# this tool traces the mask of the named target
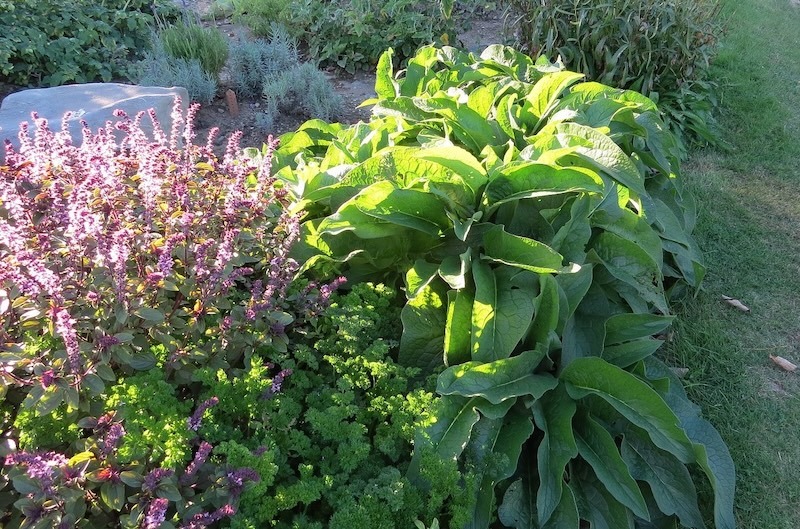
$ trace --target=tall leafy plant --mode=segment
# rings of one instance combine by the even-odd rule
[[[306,269],[339,270],[356,280],[403,278],[406,296],[399,361],[438,375],[437,391],[443,396],[434,424],[418,437],[417,450],[432,449],[445,460],[459,459],[484,471],[470,528],[487,527],[496,515],[506,527],[579,527],[581,519],[596,527],[704,527],[688,465],[704,471],[715,490],[714,518],[717,528],[732,528],[734,469],[722,438],[699,414],[665,365],[653,356],[672,320],[668,300],[700,284],[705,269],[691,235],[694,219],[692,198],[681,189],[674,137],[665,129],[654,103],[639,94],[581,80],[584,76],[496,45],[478,56],[449,48],[423,48],[397,76],[392,70],[391,50],[379,62],[372,121],[345,128],[313,120],[285,138],[276,156],[277,173],[307,215],[296,254]],[[413,462],[408,475],[426,486]]]

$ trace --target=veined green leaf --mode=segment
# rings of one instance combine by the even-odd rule
[[[488,527],[492,517],[492,510],[494,506],[494,487],[496,483],[512,476],[517,468],[523,446],[534,430],[530,414],[525,412],[524,408],[517,407],[510,409],[507,416],[501,419],[489,420],[484,417],[478,422],[473,431],[473,435],[468,448],[471,458],[478,463],[491,455],[498,456],[503,456],[504,465],[484,477],[478,496],[478,501],[472,522],[467,527],[484,529]]]
[[[610,493],[597,478],[590,468],[575,465],[580,468],[571,484],[575,493],[578,509],[582,518],[588,521],[592,529],[634,529],[634,519],[631,512]]]
[[[536,240],[507,233],[502,225],[498,225],[484,235],[484,250],[488,259],[518,268],[539,273],[556,273],[566,271],[562,265],[563,257],[548,246]]]
[[[631,475],[620,454],[616,442],[607,430],[587,413],[579,417],[575,424],[575,436],[579,454],[592,468],[597,477],[613,497],[628,508],[641,519],[650,520],[645,500],[635,480]]]
[[[495,91],[497,88],[497,83],[492,83],[478,86],[470,92],[467,103],[468,107],[474,110],[479,115],[485,119],[487,119],[492,108],[493,107]]]
[[[714,427],[702,417],[700,408],[688,400],[680,380],[659,360],[650,356],[645,361],[648,376],[664,377],[670,380],[669,390],[663,397],[679,419],[682,427],[693,444],[698,463],[708,478],[714,489],[714,517],[716,529],[735,529],[734,498],[736,477],[735,467],[725,442]]]
[[[103,502],[111,509],[115,511],[120,511],[125,503],[125,485],[120,482],[113,482],[105,481],[100,488],[100,495]]]
[[[494,491],[494,482],[489,475],[485,475],[482,480],[477,493],[472,517],[470,521],[465,525],[463,529],[488,529],[491,522],[493,513],[495,496]],[[501,420],[493,420],[493,432],[498,431]],[[475,429],[477,430],[485,419],[481,419]],[[475,441],[474,435],[470,443]]]
[[[621,208],[613,201],[607,201],[591,216],[591,223],[593,227],[600,228],[607,232],[613,233],[633,243],[646,252],[660,270],[663,262],[663,249],[660,237],[644,217],[637,215],[630,210]]]
[[[378,97],[382,99],[387,98],[391,98],[399,95],[397,82],[394,80],[392,64],[392,59],[394,52],[393,48],[388,48],[380,57],[376,69],[376,75],[375,90]]]
[[[469,152],[457,146],[442,146],[440,147],[433,147],[417,150],[416,157],[420,159],[436,163],[448,169],[460,177],[472,191],[475,196],[482,186],[486,183],[487,179],[486,171],[478,160]]]
[[[348,231],[362,239],[374,239],[397,236],[402,232],[403,228],[386,220],[366,213],[359,208],[354,202],[350,201],[342,206],[333,214],[322,220],[317,229],[321,235],[331,235],[336,236]]]
[[[655,213],[655,225],[658,229],[662,238],[673,241],[684,246],[692,245],[690,233],[684,226],[672,209],[660,199],[654,197]]]
[[[422,289],[428,285],[433,280],[437,273],[438,267],[436,263],[431,263],[419,258],[414,264],[412,268],[408,270],[405,276],[406,295],[408,299],[412,299],[416,297]]]
[[[458,291],[450,290],[447,295],[448,303],[444,342],[444,355],[445,365],[451,366],[469,361],[471,354],[472,313],[474,300],[472,290],[463,289]]]
[[[480,418],[481,414],[491,419],[502,418],[508,411],[508,407],[492,405],[480,397],[467,398],[458,396],[446,396],[437,400],[436,407],[432,415],[436,419],[433,423],[417,434],[414,458],[418,459],[418,448],[430,447],[443,459],[457,459],[469,443],[473,428]],[[502,408],[503,415],[492,413],[492,408]],[[412,467],[417,466],[418,462],[412,461]],[[415,472],[409,468],[410,473]]]
[[[692,444],[680,426],[678,419],[658,393],[637,377],[597,357],[576,358],[561,372],[560,379],[567,383],[567,390],[572,398],[579,399],[589,395],[594,395],[601,398],[607,402],[632,423],[644,429],[657,446],[673,454],[686,464],[696,461]]]
[[[531,346],[538,344],[546,345],[549,342],[550,334],[555,331],[558,325],[560,309],[559,288],[558,284],[555,278],[548,274],[539,274],[539,286],[540,292],[534,301],[535,307],[534,318],[528,331],[526,343]]]
[[[474,260],[472,268],[475,285],[475,295],[472,314],[472,360],[487,362],[509,357],[516,346],[524,336],[533,315],[535,292],[527,288],[512,288],[510,275],[513,268],[494,270],[486,263]]]
[[[360,192],[345,207],[351,204],[364,214],[382,221],[420,231],[432,236],[437,236],[449,227],[449,221],[442,203],[434,195],[413,189],[399,189],[393,182],[383,181],[371,185]]]
[[[687,467],[672,455],[655,447],[638,433],[631,432],[625,435],[621,448],[622,456],[634,478],[648,483],[660,510],[665,513],[677,515],[684,526],[695,528],[705,528],[703,519],[698,507],[696,491]]]
[[[630,158],[611,138],[592,128],[574,123],[561,123],[555,126],[555,133],[563,147],[575,146],[578,154],[595,164],[615,180],[628,188],[642,198],[647,195],[644,185],[644,177]]]
[[[430,119],[435,118],[435,115],[418,107],[415,103],[413,98],[400,96],[390,99],[382,99],[377,102],[372,109],[373,115],[377,117],[395,117],[412,122],[421,122]]]
[[[549,111],[554,107],[562,93],[571,85],[583,78],[583,74],[567,71],[562,71],[549,73],[545,75],[535,83],[532,89],[525,97],[525,101],[529,103],[529,111],[535,121],[528,123],[532,131],[537,130]]]
[[[452,289],[459,290],[463,289],[466,285],[466,276],[469,272],[472,260],[472,249],[468,247],[467,251],[457,256],[448,256],[443,259],[438,271],[440,276]]]
[[[485,191],[485,196],[490,210],[494,210],[498,206],[507,202],[536,197],[567,193],[578,193],[583,192],[602,193],[605,188],[601,177],[587,168],[562,168],[534,161],[530,162],[520,161],[504,165],[493,171]]]
[[[606,332],[605,345],[611,345],[649,337],[659,334],[670,326],[676,317],[651,314],[633,314],[632,313],[611,315],[606,322]]]
[[[560,327],[561,329],[568,319],[573,315],[591,287],[593,279],[593,268],[591,264],[581,266],[581,269],[573,274],[561,274],[554,276],[559,288],[559,317]]]
[[[416,96],[422,94],[427,80],[436,75],[431,67],[438,62],[438,51],[435,47],[427,46],[419,49],[414,57],[409,61],[406,69],[404,78],[400,81],[400,94],[403,96]]]
[[[587,245],[592,235],[592,230],[589,218],[594,208],[595,197],[584,195],[575,199],[570,210],[570,219],[559,228],[550,241],[551,247],[570,262],[585,263]],[[596,200],[601,200],[598,196]]]
[[[516,529],[538,529],[539,527],[535,520],[536,516],[535,491],[530,487],[531,483],[527,480],[520,478],[515,481],[509,486],[504,495],[502,504],[498,507],[498,516],[501,522],[507,527],[512,527]],[[577,524],[573,527],[577,529]]]
[[[156,309],[148,307],[141,307],[135,310],[133,314],[149,322],[160,323],[164,321],[165,317],[164,313]]]
[[[578,529],[580,525],[580,520],[579,513],[574,493],[569,485],[564,485],[561,494],[561,498],[555,510],[546,524],[540,529]]]
[[[540,526],[550,520],[561,501],[564,484],[563,477],[567,463],[578,455],[578,450],[573,431],[572,420],[576,410],[576,404],[564,389],[564,385],[560,385],[554,390],[549,392],[533,404],[533,413],[535,422],[544,435],[538,449],[538,467],[540,482],[536,501],[538,521]]]
[[[495,111],[495,118],[498,124],[506,135],[513,140],[516,145],[523,141],[523,135],[518,120],[518,106],[514,104],[518,101],[518,94],[512,92],[500,98]]]
[[[605,346],[600,357],[612,364],[622,368],[626,368],[653,355],[656,351],[663,343],[663,341],[651,338],[644,338],[618,344]]]
[[[479,153],[486,145],[499,146],[508,140],[499,127],[495,128],[491,123],[465,104],[459,104],[453,97],[431,97],[424,101],[423,109],[445,118],[448,126],[452,127],[453,132],[458,139],[474,153]]]
[[[701,283],[705,275],[706,271],[701,254],[694,241],[688,248],[672,241],[664,240],[663,243],[665,251],[671,254],[680,271],[684,280],[691,286],[697,288]]]
[[[580,304],[570,318],[566,320],[563,331],[562,340],[561,369],[567,367],[574,359],[589,356],[598,356],[602,353],[605,336],[605,323],[609,313],[613,313],[615,309],[603,288],[594,281],[585,292]]]
[[[544,349],[528,351],[516,356],[487,363],[469,362],[450,367],[439,375],[437,383],[437,392],[443,395],[481,396],[495,405],[510,398],[530,395],[537,399],[557,385],[557,380],[548,374],[539,375],[532,373],[544,356]]]
[[[427,372],[442,364],[443,360],[444,340],[444,333],[447,317],[445,304],[446,292],[440,281],[436,281],[427,284],[419,290],[416,296],[408,301],[401,312],[401,319],[403,326],[398,359],[401,364],[421,368]]]
[[[665,298],[661,280],[661,271],[658,266],[647,253],[636,244],[615,234],[608,232],[603,232],[594,239],[593,249],[588,258],[593,261],[591,253],[594,255],[595,262],[599,262],[615,278],[635,290],[639,298],[632,301],[643,301],[650,304],[664,314],[669,313],[669,308]],[[639,312],[649,312],[649,310],[640,310]],[[622,295],[626,294],[618,288]],[[632,305],[635,311],[637,306]]]
[[[441,187],[450,200],[454,201],[460,209],[475,208],[476,193],[486,180],[485,176],[478,175],[475,171],[480,164],[474,167],[468,152],[453,146],[430,147],[422,150],[418,148],[399,146],[394,146],[383,149],[347,172],[333,188],[352,188],[359,189],[373,184],[380,179],[395,182],[400,188],[419,187],[420,183]],[[444,158],[450,155],[457,157],[447,162]],[[429,152],[431,159],[427,159],[421,152]],[[325,189],[320,191],[331,195],[331,191]],[[447,189],[443,188],[446,183]]]

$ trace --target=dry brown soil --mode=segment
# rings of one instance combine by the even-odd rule
[[[222,149],[228,135],[236,130],[241,130],[243,134],[242,147],[260,147],[266,136],[265,132],[258,129],[255,124],[257,114],[262,110],[260,100],[238,100],[239,114],[235,116],[230,113],[224,95],[227,88],[221,83],[217,98],[211,103],[201,106],[197,121],[198,141],[205,141],[207,131],[214,126],[219,127],[221,132],[217,144]],[[359,72],[351,74],[341,70],[329,69],[325,71],[343,102],[343,110],[336,121],[348,124],[369,119],[370,112],[368,108],[356,108],[365,100],[374,97],[374,81],[375,77],[373,72]],[[503,26],[502,13],[498,11],[478,12],[469,22],[469,28],[459,36],[459,44],[470,51],[480,51],[490,44],[503,42]],[[278,116],[272,134],[276,136],[294,130],[309,117],[298,114],[285,113]],[[232,37],[244,29],[235,25],[229,20],[224,19],[214,22],[225,34]],[[0,82],[0,101],[9,94],[26,88]],[[209,9],[210,0],[197,0],[186,4],[202,13]]]

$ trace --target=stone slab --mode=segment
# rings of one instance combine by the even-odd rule
[[[3,142],[8,138],[17,149],[19,145],[18,136],[20,122],[29,121],[29,128],[33,128],[31,112],[36,111],[40,117],[48,120],[51,130],[60,130],[63,116],[70,111],[75,113],[70,121],[70,130],[73,140],[77,145],[81,140],[81,120],[85,120],[94,132],[105,125],[106,121],[115,122],[119,119],[113,115],[114,110],[119,109],[124,110],[131,118],[141,111],[154,108],[162,127],[168,134],[171,126],[171,116],[175,96],[179,96],[183,104],[184,116],[189,100],[188,92],[182,87],[154,87],[113,83],[86,83],[49,88],[29,89],[14,93],[6,97],[0,106],[0,164],[4,157]],[[142,122],[144,131],[151,132],[150,120],[145,118]]]

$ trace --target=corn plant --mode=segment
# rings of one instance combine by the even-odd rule
[[[716,52],[718,38],[722,31],[719,15],[720,5],[718,0],[671,0],[663,2],[644,0],[611,0],[600,2],[589,0],[508,0],[508,20],[516,35],[518,45],[532,55],[561,56],[567,66],[586,75],[590,79],[612,86],[635,90],[659,100],[661,108],[678,127],[701,139],[713,141],[713,136],[706,122],[716,104],[714,94],[717,86],[706,77],[709,65]]]

